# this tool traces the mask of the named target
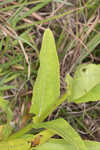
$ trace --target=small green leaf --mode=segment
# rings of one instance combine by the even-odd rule
[[[44,34],[43,38],[42,47],[40,53],[40,67],[39,69],[37,78],[34,86],[33,93],[32,102],[31,111],[29,112],[37,114],[36,115],[35,121],[39,122],[44,120],[49,114],[49,113],[52,108],[56,103],[60,94],[60,85],[59,68],[59,63],[57,54],[55,44],[54,38],[52,32],[49,30],[51,29],[47,29]]]

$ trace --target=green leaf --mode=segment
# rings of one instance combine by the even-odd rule
[[[99,93],[100,89],[100,65],[92,64],[83,64],[79,66],[76,71],[72,80],[69,80],[69,75],[66,76],[66,80],[69,86],[68,87],[68,91],[70,91],[70,97],[68,97],[70,101],[73,101],[77,103],[80,102],[92,101],[96,101],[96,100],[100,99],[100,91]]]
[[[66,140],[60,139],[50,139],[49,141],[45,143],[40,145],[41,146],[36,147],[36,150],[75,150],[75,146],[74,148],[73,144],[70,144],[65,141]],[[100,150],[100,142],[90,141],[84,141],[85,144],[88,150]]]
[[[60,85],[59,68],[59,63],[57,54],[55,44],[54,38],[52,32],[49,30],[51,29],[47,29],[44,34],[43,38],[42,47],[40,53],[40,67],[39,69],[37,78],[34,86],[33,93],[32,102],[31,111],[29,112],[37,114],[36,115],[35,121],[39,122],[44,120],[49,114],[49,113],[52,108],[56,103],[60,94]]]
[[[52,131],[56,134],[57,134],[63,138],[66,142],[72,145],[73,145],[74,149],[77,150],[87,150],[86,146],[85,146],[84,142],[79,135],[64,119],[58,119],[56,120],[42,123],[35,125],[37,124],[34,124],[34,128],[36,126],[38,128],[42,128],[40,127],[45,128],[46,128]]]

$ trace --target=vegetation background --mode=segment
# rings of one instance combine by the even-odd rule
[[[41,45],[43,33],[44,33],[45,29],[49,28],[53,31],[56,43],[57,50],[60,64],[61,94],[62,95],[66,89],[65,78],[66,74],[69,73],[73,76],[75,70],[77,65],[84,63],[93,63],[100,64],[100,7],[100,0],[35,0],[0,0],[0,94],[2,97],[10,102],[10,106],[13,111],[14,118],[11,123],[15,131],[16,131],[25,125],[30,121],[31,117],[29,113],[31,103],[32,91],[37,74],[39,66],[39,53]],[[89,139],[93,140],[100,141],[100,102],[92,102],[80,104],[70,103],[70,104],[66,101],[53,112],[46,120],[51,120],[59,117],[60,116],[67,120],[80,135],[85,139]],[[0,124],[6,123],[7,119],[7,115],[0,110]]]

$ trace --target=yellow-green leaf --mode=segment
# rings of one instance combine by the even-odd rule
[[[56,49],[54,38],[52,32],[49,30],[51,29],[47,29],[44,34],[42,43],[42,47],[40,53],[40,67],[38,73],[38,75],[34,86],[33,93],[32,102],[31,111],[29,112],[36,114],[35,121],[38,122],[42,121],[47,117],[49,113],[52,108],[56,103],[60,94],[60,85],[59,68],[59,63],[57,54]]]

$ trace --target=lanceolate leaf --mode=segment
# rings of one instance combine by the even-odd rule
[[[72,145],[73,145],[74,149],[77,150],[87,150],[86,146],[85,146],[84,142],[75,130],[63,119],[59,119],[52,121],[48,122],[44,122],[44,123],[37,124],[37,128],[39,127],[46,128],[54,132],[60,136],[68,143]],[[35,125],[36,127],[36,124]]]
[[[36,114],[36,116],[35,121],[39,122],[43,120],[47,117],[49,113],[52,108],[56,103],[60,94],[60,85],[59,68],[59,63],[57,54],[55,44],[54,38],[52,32],[48,29],[47,29],[44,34],[43,38],[42,47],[40,53],[40,67],[38,73],[38,75],[34,86],[33,93],[32,102],[31,111],[29,112]]]

